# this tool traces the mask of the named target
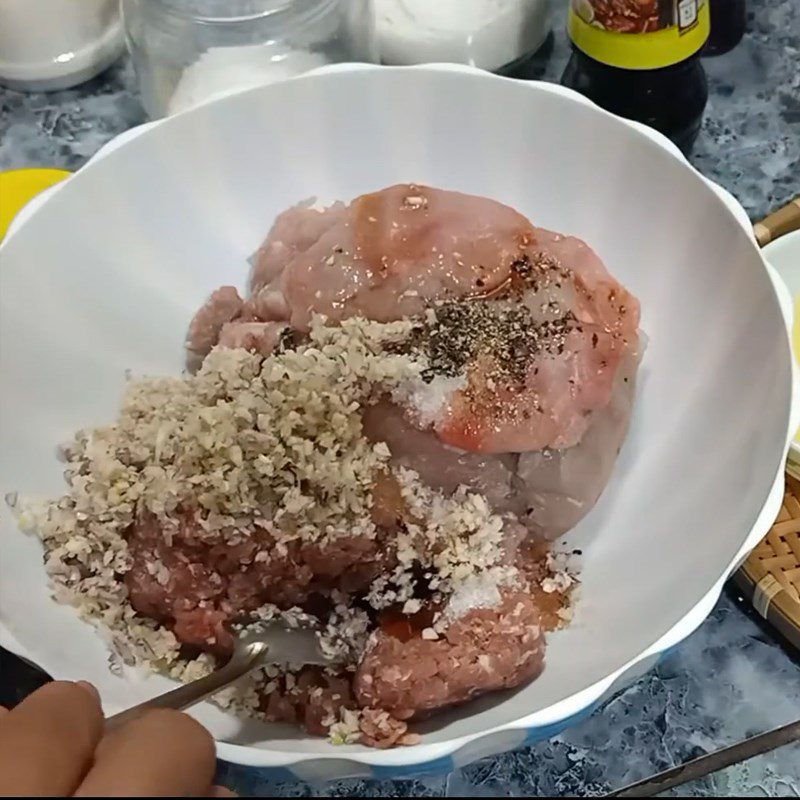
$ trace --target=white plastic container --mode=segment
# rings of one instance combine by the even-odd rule
[[[79,84],[97,75],[117,59],[123,50],[124,42],[118,4],[117,0],[0,0],[0,83],[11,88],[30,91],[63,89]]]
[[[549,31],[548,0],[411,0],[375,0],[377,38],[382,63],[392,65],[406,65],[439,62],[458,63],[496,71],[513,64],[533,53],[542,45]]]

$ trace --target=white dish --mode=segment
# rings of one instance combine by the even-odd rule
[[[800,230],[785,235],[765,246],[762,251],[768,262],[774,269],[784,283],[794,301],[800,297]],[[800,431],[790,443],[790,456],[795,463],[800,462]],[[800,354],[795,347],[795,359],[800,358]]]
[[[767,244],[762,251],[765,257],[778,273],[780,277],[785,283],[792,297],[800,296],[800,230],[796,230],[781,237]]]
[[[283,769],[301,778],[393,777],[448,768],[553,734],[590,710],[614,688],[644,670],[697,626],[715,603],[724,579],[769,527],[780,503],[782,468],[790,436],[793,376],[787,331],[790,309],[736,212],[658,136],[616,119],[560,87],[509,81],[465,68],[335,68],[233,96],[157,124],[89,165],[51,195],[3,244],[0,276],[0,365],[4,389],[0,402],[0,488],[54,494],[63,488],[53,446],[77,428],[109,420],[114,415],[127,367],[141,373],[180,370],[184,329],[196,305],[222,281],[245,282],[246,260],[280,209],[311,194],[330,201],[407,179],[495,197],[516,207],[538,224],[582,236],[596,248],[614,274],[641,298],[648,345],[633,426],[610,485],[598,506],[570,537],[586,553],[581,600],[573,626],[552,638],[542,678],[512,695],[488,698],[427,722],[423,745],[389,751],[333,746],[283,727],[240,726],[210,705],[196,711],[220,739],[220,757],[237,763]],[[48,597],[38,543],[19,534],[5,508],[0,527],[0,640],[62,678],[88,678],[99,686],[109,713],[147,697],[168,684],[158,676],[113,677],[107,670],[104,646],[94,631]]]

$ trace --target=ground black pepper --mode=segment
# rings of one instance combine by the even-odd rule
[[[436,310],[436,321],[428,327],[427,340],[424,345],[430,366],[423,378],[429,381],[433,376],[456,377],[462,374],[468,364],[483,355],[492,365],[492,374],[488,377],[517,383],[525,379],[534,357],[542,353],[563,354],[567,334],[578,326],[572,311],[568,311],[555,319],[535,322],[527,306],[501,300],[477,302],[467,300],[442,303]]]

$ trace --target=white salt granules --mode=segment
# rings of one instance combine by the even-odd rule
[[[445,617],[449,620],[458,619],[470,611],[479,608],[493,607],[499,604],[501,600],[499,585],[501,581],[500,577],[489,570],[478,575],[471,576],[462,582],[455,590],[449,600],[445,610]]]
[[[215,47],[203,52],[198,59],[184,70],[168,102],[167,114],[171,115],[193,108],[211,100],[249,88],[285,80],[329,63],[324,55],[303,50],[290,49],[284,45],[273,43],[239,46]]]
[[[393,393],[393,399],[400,404],[406,406],[413,414],[416,422],[421,427],[428,427],[440,420],[448,408],[449,403],[454,394],[467,386],[467,375],[463,374],[455,377],[436,375],[428,382],[421,379],[401,384]]]

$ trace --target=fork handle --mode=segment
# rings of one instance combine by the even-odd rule
[[[169,691],[106,719],[106,730],[115,728],[139,716],[144,712],[153,709],[168,709],[183,710],[215,694],[246,674],[261,663],[263,653],[249,651],[233,656],[225,665],[208,675]]]

